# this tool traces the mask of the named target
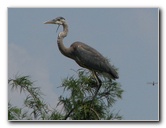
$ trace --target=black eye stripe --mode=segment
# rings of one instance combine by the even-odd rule
[[[66,19],[62,17],[58,17],[55,19],[59,21],[63,19],[64,20]]]

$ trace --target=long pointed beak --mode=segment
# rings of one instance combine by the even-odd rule
[[[54,24],[56,23],[52,20],[50,21],[48,21],[43,24]]]

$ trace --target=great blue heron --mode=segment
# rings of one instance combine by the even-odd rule
[[[59,49],[63,55],[72,59],[75,60],[78,65],[84,68],[86,68],[92,71],[97,81],[99,87],[100,85],[101,87],[101,81],[98,77],[96,73],[96,72],[100,74],[104,74],[110,79],[119,79],[118,74],[115,70],[110,64],[106,58],[101,55],[98,51],[91,47],[86,44],[85,44],[81,42],[75,42],[68,48],[65,47],[63,43],[63,39],[67,36],[68,32],[68,26],[66,20],[62,17],[58,17],[50,21],[45,22],[45,24],[55,24],[59,25],[58,27],[58,29],[61,24],[63,27],[63,31],[58,34],[57,42],[58,44]],[[98,89],[99,90],[100,86]]]

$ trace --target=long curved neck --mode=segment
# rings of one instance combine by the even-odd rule
[[[72,48],[70,47],[71,48],[66,48],[63,43],[63,39],[67,36],[68,32],[68,26],[66,22],[63,24],[63,31],[59,33],[57,41],[59,49],[63,55],[68,56],[66,57],[72,58],[71,51],[72,53]]]

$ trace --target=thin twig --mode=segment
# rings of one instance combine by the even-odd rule
[[[94,109],[90,108],[95,114],[99,121],[100,118],[98,114]]]
[[[65,117],[64,120],[66,120],[68,118],[75,108],[74,108],[72,109],[71,110]]]

